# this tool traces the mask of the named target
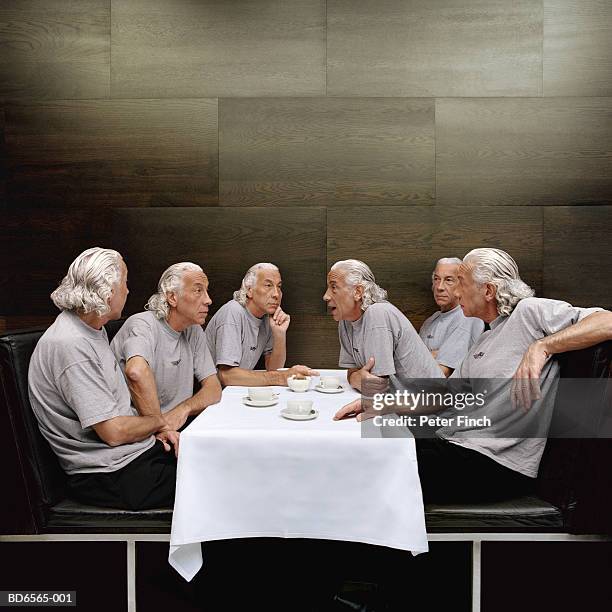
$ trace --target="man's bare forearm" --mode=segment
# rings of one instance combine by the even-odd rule
[[[273,338],[273,349],[266,360],[266,368],[268,371],[277,370],[285,366],[286,358],[286,337],[284,334]]]
[[[286,386],[286,376],[283,372],[277,371],[253,371],[237,367],[223,366],[219,366],[219,379],[224,386],[228,386],[232,385],[239,386]]]
[[[111,446],[116,446],[136,442],[143,440],[151,435],[168,428],[167,423],[161,415],[153,416],[119,416],[94,425],[93,428],[101,439]]]
[[[130,391],[132,402],[141,416],[159,416],[161,412],[155,379],[152,371],[147,362],[142,357],[133,357],[126,363],[126,375],[128,387]]]
[[[350,368],[347,373],[347,379],[350,385],[357,390],[361,392],[361,377],[359,374],[360,368]]]
[[[175,409],[182,406],[186,411],[188,416],[194,416],[200,413],[206,408],[211,405],[217,403],[221,400],[222,392],[221,385],[216,375],[212,375],[201,382],[201,387],[196,394],[182,402]]]
[[[556,333],[536,341],[549,355],[587,348],[594,345],[612,339],[612,312],[606,311],[591,314],[579,322],[564,329]]]

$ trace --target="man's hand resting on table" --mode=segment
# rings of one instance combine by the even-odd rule
[[[345,405],[334,415],[333,420],[342,420],[342,419],[355,417],[357,421],[361,422],[372,418],[381,413],[373,408],[373,401],[368,398],[359,398]]]

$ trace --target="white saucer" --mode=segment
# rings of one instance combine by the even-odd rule
[[[245,396],[241,399],[245,405],[253,407],[267,407],[275,405],[279,402],[278,397],[275,397],[271,400],[250,400],[249,396]]]
[[[338,393],[342,393],[345,389],[341,386],[337,388],[326,388],[322,387],[319,383],[314,387],[316,391],[323,393],[327,393],[331,394]]]
[[[319,413],[315,408],[311,410],[310,414],[297,414],[289,411],[289,408],[285,408],[280,411],[280,413],[283,417],[288,419],[301,421],[310,420],[317,418]]]

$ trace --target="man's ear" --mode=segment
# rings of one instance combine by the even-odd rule
[[[253,295],[253,291],[252,287],[249,287],[246,294],[249,299],[252,299]]]
[[[484,296],[486,301],[488,302],[492,301],[496,299],[496,288],[494,284],[490,283],[486,283],[485,286],[485,292]]]
[[[362,285],[356,285],[354,289],[354,297],[355,301],[361,301],[363,297],[364,291],[364,289]]]
[[[174,308],[177,306],[177,297],[175,291],[171,291],[166,294],[166,299],[169,305]]]

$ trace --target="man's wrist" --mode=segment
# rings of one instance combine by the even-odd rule
[[[553,351],[547,342],[547,338],[543,338],[539,340],[538,340],[534,343],[538,348],[538,349],[543,351],[545,353],[546,359],[550,357],[554,354]]]

